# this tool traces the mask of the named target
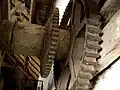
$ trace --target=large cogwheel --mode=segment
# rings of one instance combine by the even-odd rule
[[[100,28],[101,22],[99,21],[101,17],[100,15],[96,14],[90,13],[89,18],[87,18],[87,22],[85,28],[85,40],[84,44],[83,57],[80,67],[80,70],[73,88],[71,89],[74,90],[88,90],[90,87],[90,81],[93,77],[96,71],[95,65],[96,67],[97,63],[96,59],[100,57],[99,52],[101,50],[101,46],[100,45],[102,40],[100,36],[101,36],[101,32],[102,33]]]
[[[58,44],[59,34],[59,12],[58,8],[54,8],[53,11],[52,18],[53,26],[52,24],[52,29],[50,33],[50,37],[48,43],[49,41],[48,45],[49,44],[47,48],[49,48],[47,50],[47,54],[45,55],[46,59],[46,63],[44,69],[44,71],[42,77],[47,77],[49,74],[51,70],[51,68],[53,64],[53,62],[55,58],[57,48]]]

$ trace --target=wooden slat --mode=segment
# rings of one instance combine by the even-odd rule
[[[14,8],[10,11],[10,15],[11,17],[14,13],[15,14],[16,11],[22,3],[19,1],[17,2],[16,3],[16,4]]]
[[[22,12],[22,14],[28,21],[30,17],[30,15],[25,8]]]
[[[35,75],[31,68],[29,66],[28,68],[29,72],[32,76],[33,78],[34,76],[35,80],[38,80],[39,77]]]
[[[24,59],[22,59],[16,54],[14,54],[14,55],[20,63],[24,66],[24,63],[26,63],[22,60]]]
[[[33,84],[33,82],[31,80],[30,75],[23,70],[22,67],[21,67],[17,65],[17,68],[20,70],[24,77],[28,79],[31,84],[32,86]],[[10,53],[7,53],[7,54],[11,60],[12,60],[14,64],[16,64],[15,59],[8,54]]]
[[[35,72],[33,73],[37,73],[35,74],[39,76],[40,74],[40,70],[39,72],[37,71],[41,69],[39,68],[36,69],[34,64],[30,61],[27,63],[29,63],[28,66]]]
[[[33,68],[37,70],[37,72],[40,72],[40,67],[37,68],[35,64],[33,64],[29,59],[29,64],[33,66],[31,67],[35,67]]]
[[[41,66],[40,61],[38,58],[39,57],[34,56],[30,56],[33,61],[40,67]]]
[[[26,58],[22,55],[22,54],[19,54],[19,56],[23,61],[24,59],[24,63]]]
[[[35,59],[38,57],[34,58],[34,60],[31,58],[29,58],[29,60],[34,66],[35,67],[36,67],[39,72],[40,70],[40,66],[37,66],[40,64],[35,62],[39,60],[39,59]],[[39,61],[39,62],[40,62],[41,61]]]

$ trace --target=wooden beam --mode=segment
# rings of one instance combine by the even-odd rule
[[[120,26],[120,9],[110,20],[106,26],[105,26],[103,30],[102,30],[104,34],[103,33],[102,40],[103,38],[103,42],[101,46],[103,49],[100,53],[101,57],[98,61],[100,65],[98,68],[98,73],[99,73],[107,67],[117,59],[120,55],[120,28],[119,30]]]

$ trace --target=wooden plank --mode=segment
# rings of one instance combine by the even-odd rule
[[[100,72],[109,65],[120,56],[120,9],[111,19],[108,24],[104,27],[103,32],[104,34],[102,38],[103,40],[103,44],[101,45],[103,49],[101,53],[100,52],[101,56],[101,59],[98,61],[100,65],[100,67],[98,67],[98,73]]]
[[[73,25],[75,25],[75,29],[79,29],[79,27],[81,23],[80,19],[81,21],[81,18],[82,6],[80,2],[76,0],[74,11],[73,20],[74,18]],[[83,17],[83,19],[84,19],[84,18]]]
[[[61,74],[60,78],[58,82],[57,90],[66,90],[69,79],[70,75],[69,67],[65,67]]]
[[[73,51],[73,60],[75,71],[76,76],[77,76],[80,70],[80,66],[83,54],[84,45],[85,39],[84,38],[84,34],[83,36],[81,35],[80,37],[75,40],[75,43]]]

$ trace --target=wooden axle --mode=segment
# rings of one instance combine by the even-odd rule
[[[43,46],[44,38],[46,34],[45,34],[47,30],[48,28],[49,30],[49,26],[47,29],[46,27],[41,25],[27,24],[21,24],[15,23],[8,21],[3,21],[1,25],[0,26],[0,50],[1,50],[14,53],[19,54],[21,54],[29,56],[40,56]],[[57,49],[57,56],[56,54],[57,58],[55,59],[63,59],[68,52],[69,44],[70,40],[70,36],[69,31],[61,29],[60,28],[59,37]],[[50,37],[51,34],[50,33],[48,37]]]

